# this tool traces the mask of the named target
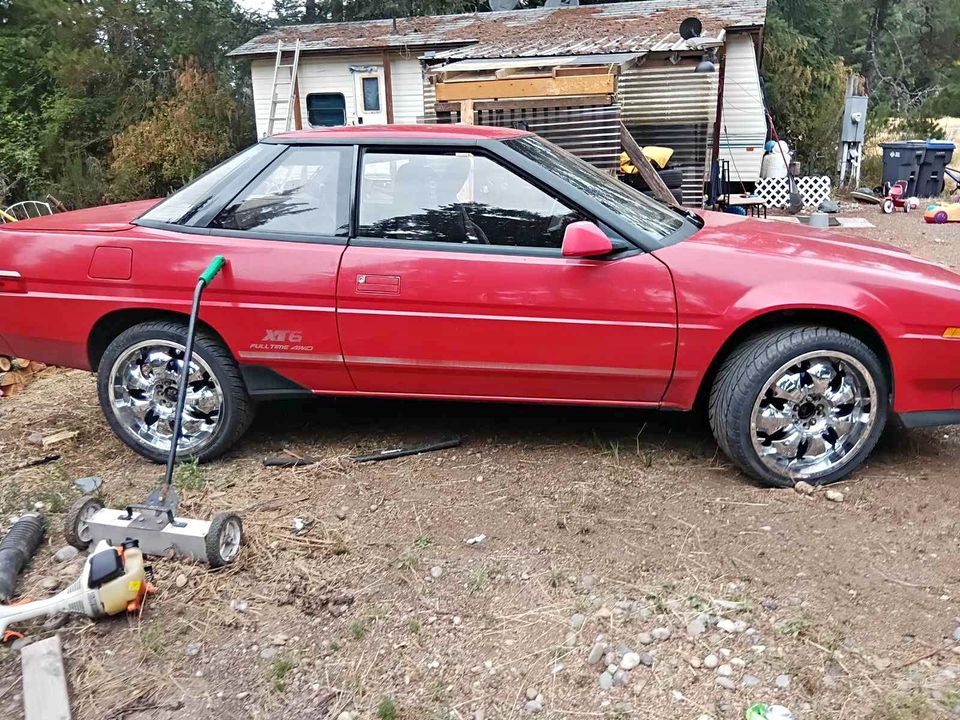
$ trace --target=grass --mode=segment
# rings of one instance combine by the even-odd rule
[[[366,635],[367,629],[364,623],[359,620],[354,620],[349,626],[349,631],[352,638],[358,641],[363,639]]]
[[[407,626],[408,632],[413,635],[418,635],[421,631],[422,627],[420,622],[416,619],[412,619],[408,621]]]
[[[198,491],[203,489],[207,485],[206,470],[200,465],[198,459],[188,463],[181,463],[176,466],[174,473],[174,483],[180,490]]]
[[[286,688],[286,676],[297,664],[296,660],[291,656],[287,655],[283,655],[275,658],[272,663],[270,669],[270,675],[274,692],[282,693]]]
[[[140,640],[141,646],[145,654],[160,657],[166,653],[168,645],[167,644],[168,638],[164,628],[158,625],[149,625],[141,628],[140,635]]]
[[[433,544],[433,540],[429,536],[420,534],[414,541],[414,547],[421,550],[425,549],[429,547]]]
[[[870,720],[932,720],[936,717],[936,713],[922,692],[917,689],[909,693],[896,693],[886,696],[871,714]]]
[[[802,637],[809,637],[811,630],[813,626],[813,622],[809,615],[804,613],[795,617],[785,620],[777,624],[775,629],[778,634],[783,635],[795,640]]]
[[[395,701],[390,696],[385,696],[380,702],[377,707],[376,713],[378,720],[396,720],[397,716],[397,709]]]

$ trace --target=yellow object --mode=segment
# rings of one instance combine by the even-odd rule
[[[655,146],[648,146],[641,149],[645,157],[646,157],[661,170],[665,168],[671,157],[674,151],[670,148]],[[620,166],[620,172],[624,174],[637,174],[639,171],[631,161],[627,153],[622,151],[619,158]]]
[[[547,97],[574,95],[612,95],[616,89],[616,78],[612,75],[585,75],[580,76],[549,78],[507,79],[475,81],[440,82],[435,85],[436,98],[437,102],[471,100]]]
[[[112,615],[127,611],[133,612],[139,609],[144,595],[148,589],[144,584],[145,574],[144,559],[139,547],[129,547],[125,549],[115,548],[123,554],[124,568],[124,574],[117,578],[106,583],[100,587],[100,600],[105,614]]]
[[[960,328],[956,327],[948,327],[943,333],[943,338],[960,338]]]
[[[0,209],[0,218],[5,222],[16,222],[17,220],[16,218]]]

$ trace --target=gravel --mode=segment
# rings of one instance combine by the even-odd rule
[[[955,641],[960,642],[960,627],[957,627],[954,631],[952,636],[954,640]]]
[[[645,632],[641,632],[637,637],[639,643],[643,645],[651,645],[654,641],[653,636],[649,633]]]
[[[694,638],[698,637],[706,632],[706,623],[702,617],[697,617],[686,625],[686,632],[689,637]]]
[[[703,666],[708,669],[715,669],[720,665],[719,658],[714,654],[708,654],[703,661]]]
[[[60,581],[57,577],[47,576],[40,579],[39,584],[40,588],[48,592],[52,592],[58,589],[60,585]]]
[[[59,563],[65,563],[70,561],[77,557],[80,551],[76,548],[68,545],[61,548],[54,553],[54,560]]]
[[[433,579],[438,579],[442,576],[443,572],[443,568],[440,566],[433,566],[430,570],[430,574]]]
[[[761,680],[757,676],[748,674],[741,679],[741,683],[744,687],[751,688],[759,686],[761,684]]]
[[[720,676],[716,678],[716,684],[724,689],[731,690],[735,689],[735,683],[732,678],[724,676]]]
[[[628,652],[621,657],[620,666],[623,670],[633,670],[641,663],[640,655],[635,652]]]
[[[599,680],[599,684],[600,688],[604,690],[610,690],[613,686],[613,675],[609,671],[605,671],[600,675]]]
[[[775,682],[776,687],[780,689],[788,689],[791,684],[791,676],[787,674],[781,674],[776,677]]]
[[[606,648],[605,642],[599,637],[591,649],[591,650],[587,660],[588,664],[593,665],[599,664],[603,658]]]
[[[571,618],[570,622],[571,626],[575,629],[579,629],[583,627],[586,621],[586,619],[584,615],[580,613],[575,613]]]
[[[539,694],[540,694],[537,688],[531,687],[526,690],[526,700],[536,700]]]
[[[654,640],[658,641],[662,641],[666,640],[670,638],[672,634],[671,628],[667,627],[658,627],[653,630],[651,634]]]
[[[843,493],[835,489],[831,489],[826,491],[825,495],[826,499],[832,502],[841,503],[844,501],[844,497]]]
[[[731,677],[733,674],[733,669],[732,665],[728,664],[723,664],[716,668],[716,675],[723,677]]]
[[[640,653],[639,656],[640,663],[646,667],[651,667],[654,663],[654,656],[649,653]]]

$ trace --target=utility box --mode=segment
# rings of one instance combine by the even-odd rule
[[[853,95],[846,98],[840,138],[841,142],[856,143],[863,143],[864,139],[868,104],[868,97],[864,96]]]
[[[885,143],[880,143],[883,151],[883,176],[882,180],[884,185],[892,185],[899,181],[907,181],[906,197],[917,195],[917,181],[926,150],[926,142],[921,140],[910,140]]]

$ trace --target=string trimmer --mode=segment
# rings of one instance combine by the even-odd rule
[[[198,278],[186,335],[184,355],[179,371],[178,393],[164,482],[151,493],[143,504],[127,506],[124,511],[104,507],[99,498],[83,496],[69,510],[65,519],[65,533],[68,543],[82,550],[92,543],[107,539],[112,544],[127,539],[137,539],[144,554],[159,556],[180,556],[205,562],[214,567],[222,566],[232,561],[238,554],[242,537],[242,523],[237,513],[217,513],[211,522],[176,517],[179,499],[173,480],[179,442],[182,434],[182,419],[189,380],[196,326],[203,291],[224,267],[225,259],[217,255]]]
[[[114,615],[125,611],[132,612],[139,610],[147,592],[154,590],[146,580],[147,569],[144,564],[143,556],[134,539],[115,547],[102,540],[87,559],[79,578],[63,591],[48,599],[11,605],[0,605],[0,637],[6,638],[8,625],[40,617],[68,613],[81,614],[92,618],[104,615]]]

